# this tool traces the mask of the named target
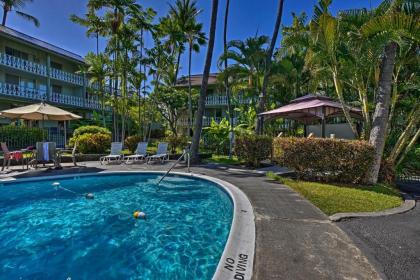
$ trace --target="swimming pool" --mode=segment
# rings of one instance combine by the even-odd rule
[[[155,183],[160,174],[109,174],[51,179],[29,182],[8,183],[0,186],[0,279],[199,279],[211,279],[215,271],[224,250],[233,218],[233,203],[229,195],[215,183],[205,180],[182,176],[168,176],[158,188]],[[132,215],[135,210],[143,211],[148,216],[146,220],[135,220]],[[95,199],[89,200],[79,194],[94,193]],[[60,187],[53,186],[55,182],[60,182]]]

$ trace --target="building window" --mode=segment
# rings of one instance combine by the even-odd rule
[[[60,70],[62,70],[62,64],[52,61],[50,62],[51,68],[52,68]]]
[[[54,85],[53,83],[52,88],[52,92],[55,93],[61,94],[62,92],[62,86],[58,85]]]
[[[19,85],[19,76],[8,74],[6,72],[5,78],[5,82],[8,84]]]
[[[28,60],[28,54],[24,52],[20,51],[10,47],[5,47],[6,54],[16,57],[26,60]]]

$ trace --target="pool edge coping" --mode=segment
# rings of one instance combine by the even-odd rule
[[[237,279],[247,280],[252,278],[255,250],[255,218],[253,208],[250,201],[243,191],[234,185],[221,179],[201,174],[181,172],[171,172],[171,174],[187,177],[193,177],[206,180],[216,184],[228,193],[233,203],[233,217],[231,226],[226,244],[213,276],[212,280]],[[155,171],[151,170],[143,171],[106,171],[83,173],[67,174],[35,177],[10,180],[0,182],[0,185],[30,181],[39,181],[47,179],[81,177],[103,174],[119,174],[124,173],[129,174],[138,173],[161,174],[165,171]]]

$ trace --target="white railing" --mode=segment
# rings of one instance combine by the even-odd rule
[[[223,95],[210,95],[206,97],[206,105],[210,106],[215,105],[226,105],[228,104],[227,100],[227,96]],[[249,103],[249,100],[241,96],[237,98],[232,98],[231,103],[234,104],[245,104]]]
[[[95,109],[99,109],[101,108],[100,103],[97,99],[93,97],[85,98],[56,93],[52,93],[51,98],[51,102],[68,105],[86,108]]]
[[[47,67],[44,65],[30,61],[26,60],[13,56],[4,53],[0,53],[0,64],[20,70],[26,71],[32,73],[43,76],[47,76]]]
[[[83,76],[80,75],[67,72],[58,69],[52,68],[50,68],[51,72],[51,78],[58,80],[83,86],[84,82],[84,80]]]
[[[4,83],[0,83],[0,95],[3,95],[15,97],[38,100],[42,100],[46,99],[46,91],[37,89],[29,88],[18,85]]]
[[[213,119],[215,122],[219,123],[224,119],[228,119],[225,117],[226,118],[218,117],[208,117],[204,116],[203,119],[203,126],[210,126]],[[188,119],[186,118],[182,118],[177,121],[178,125],[183,126],[188,126]],[[237,118],[233,118],[233,123],[235,126],[237,122]],[[193,123],[192,126],[194,123],[193,121]]]

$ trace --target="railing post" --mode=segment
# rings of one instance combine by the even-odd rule
[[[47,100],[50,101],[51,99],[51,67],[50,65],[51,63],[50,55],[47,55],[47,66],[46,64],[47,70]]]

